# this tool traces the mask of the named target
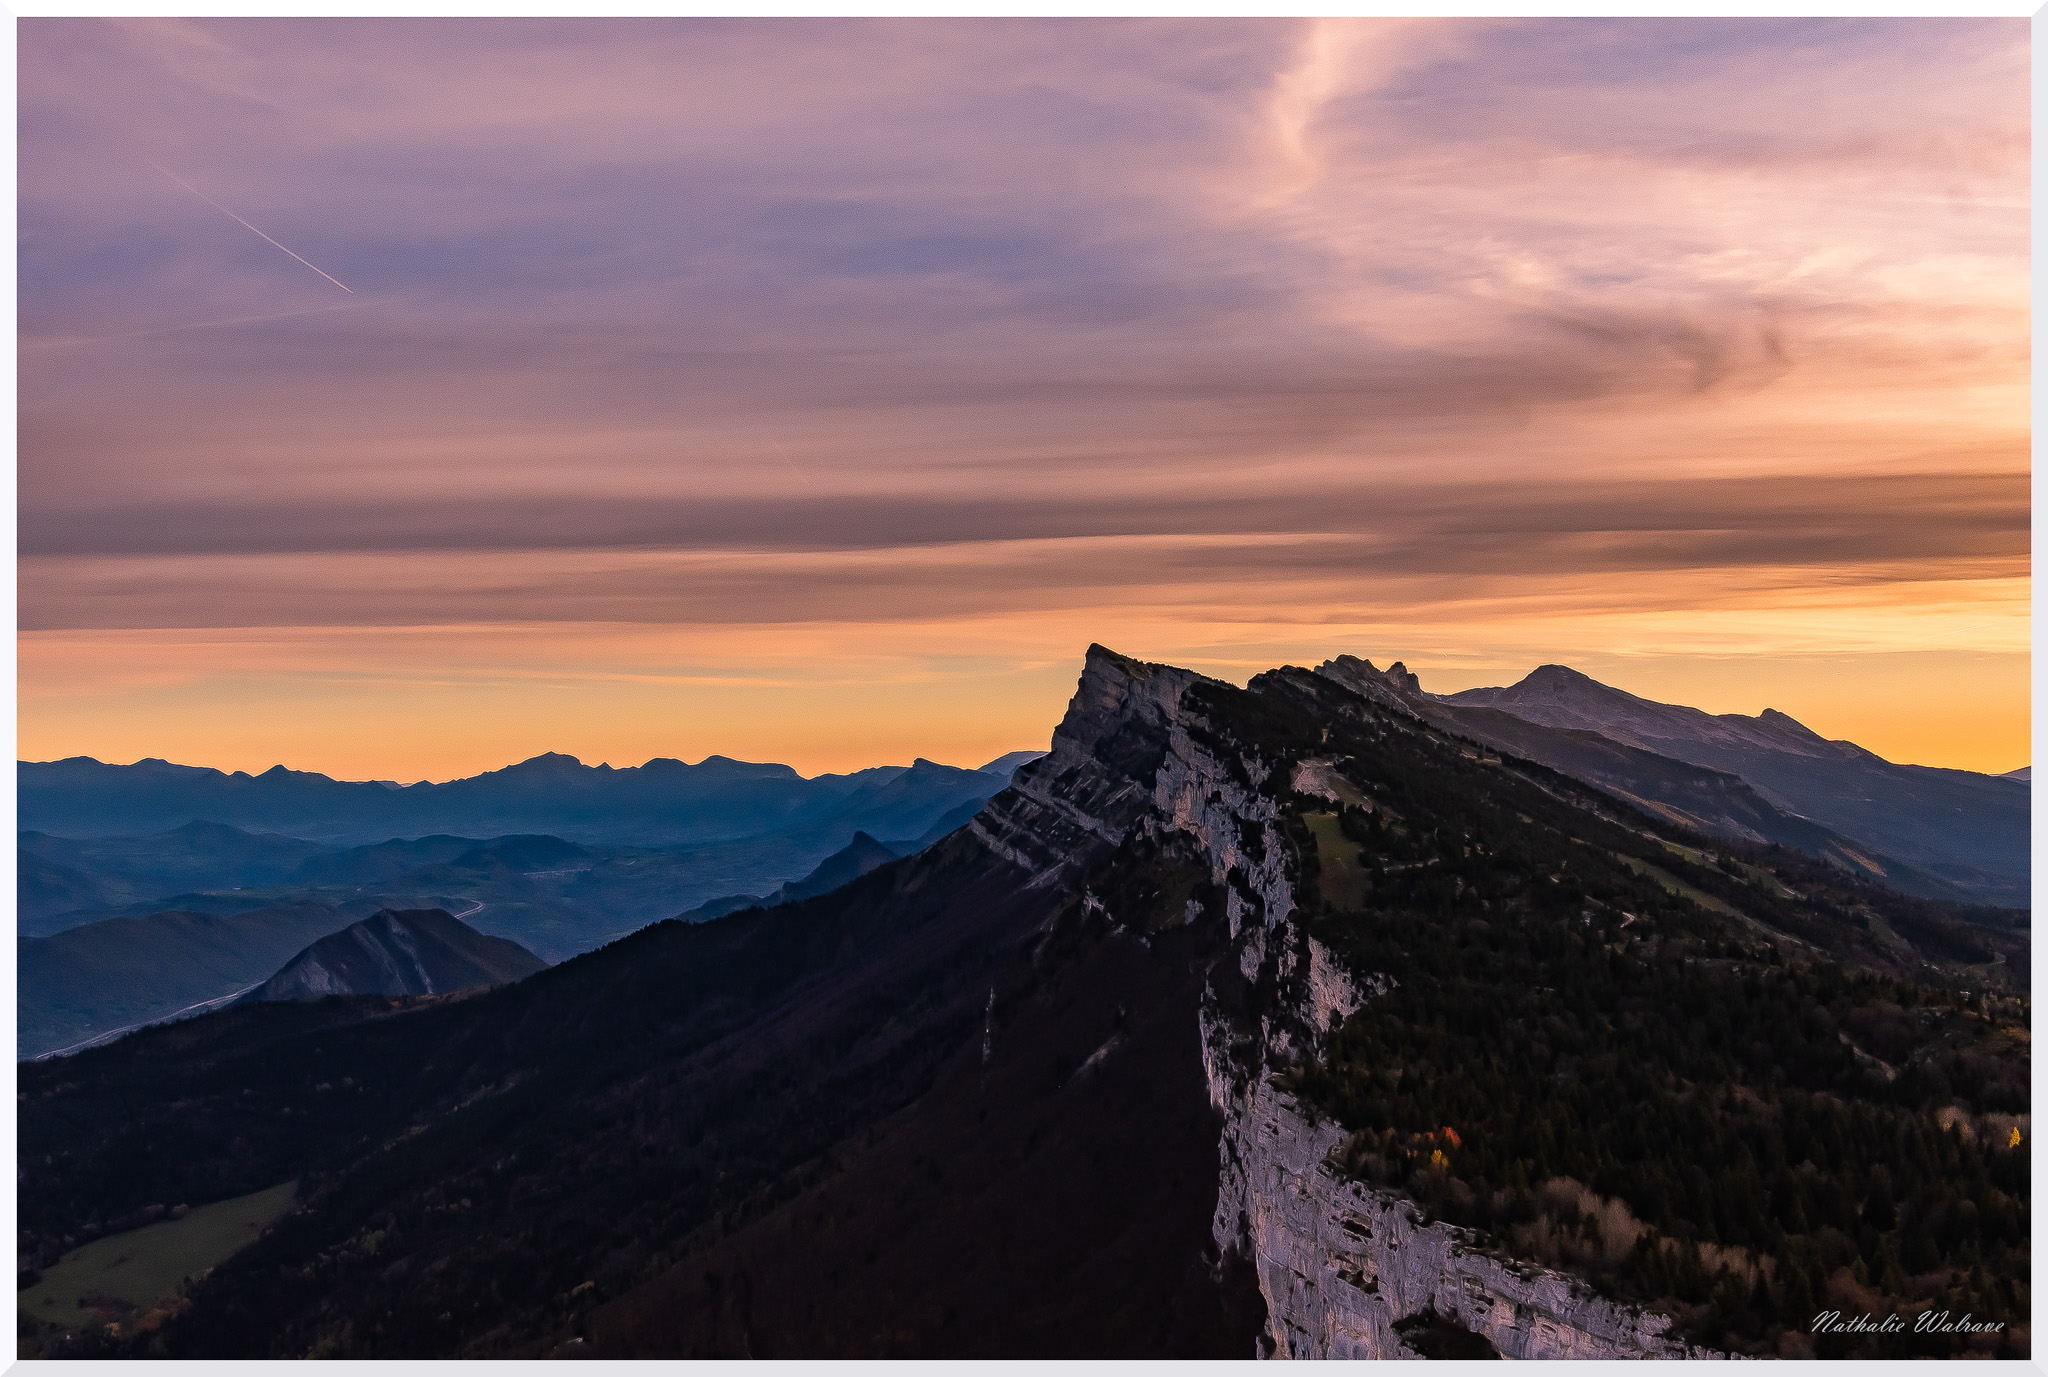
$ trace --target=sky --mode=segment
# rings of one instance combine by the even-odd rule
[[[1408,664],[1432,692],[1511,681],[1555,661],[1642,695],[1728,713],[1777,709],[1899,761],[2002,772],[2030,762],[2028,23],[2024,20],[26,21],[19,22],[19,755],[319,770],[347,778],[451,779],[553,749],[616,765],[716,753],[828,771],[926,757],[964,766],[1049,741],[1091,642],[1231,680],[1346,653]]]

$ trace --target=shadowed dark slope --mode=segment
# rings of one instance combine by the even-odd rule
[[[669,1269],[588,1316],[586,1346],[551,1351],[625,1357],[1242,1357],[1251,1355],[1264,1309],[1241,1261],[1221,1270],[1209,1226],[1216,1206],[1218,1125],[1189,1018],[1218,953],[1215,929],[1110,937],[1073,910],[989,973],[980,1031],[959,1041],[922,1098],[804,1167],[801,1193],[735,1228],[707,1227],[680,1241]],[[1139,872],[1147,861],[1126,853],[1118,863]]]
[[[858,831],[848,845],[819,863],[810,873],[799,880],[788,882],[764,896],[734,895],[713,899],[680,916],[683,921],[702,921],[741,911],[750,907],[775,907],[828,893],[881,866],[899,858],[900,852]]]
[[[208,1199],[237,1192],[243,1180],[306,1178],[309,1208],[213,1277],[220,1302],[195,1311],[175,1350],[219,1355],[311,1352],[361,1305],[390,1311],[372,1330],[355,1329],[345,1352],[418,1355],[508,1351],[555,1331],[585,1304],[564,1304],[584,1280],[621,1295],[661,1254],[722,1216],[736,1223],[774,1202],[756,1191],[887,1133],[886,1120],[980,1050],[992,986],[1010,988],[1037,964],[1058,984],[1044,929],[1083,918],[1064,886],[1042,890],[963,832],[912,862],[890,865],[825,898],[700,925],[664,924],[502,990],[338,1028],[341,1010],[381,1011],[385,1004],[258,1006],[128,1039],[115,1057],[76,1064],[92,1094],[149,1101],[63,1169],[90,1194],[27,1185],[38,1220],[130,1211],[129,1195]],[[1164,1065],[1144,1051],[1131,1058],[1156,1109],[1136,1130],[1171,1135],[1137,1145],[1180,1161],[1169,1188],[1125,1200],[1098,1231],[1042,1210],[1010,1226],[1027,1243],[1017,1268],[1119,1248],[1142,1282],[1084,1297],[1011,1295],[1011,1321],[976,1340],[1004,1352],[1076,1352],[1070,1332],[1105,1335],[1122,1322],[1088,1320],[1087,1304],[1119,1315],[1135,1304],[1167,1307],[1185,1287],[1216,1291],[1199,1255],[1216,1184],[1191,1166],[1215,1160],[1217,1124],[1207,1104],[1189,1024]],[[1056,1044],[1012,1038],[1003,1055],[1023,1059],[1043,1094],[1093,1049],[1078,1026]],[[1238,1355],[1249,1352],[1257,1315],[1216,1326],[1217,1303],[1177,1342],[1193,1351]],[[846,1345],[853,1352],[957,1352],[958,1331],[912,1327],[917,1339]],[[386,1221],[377,1270],[348,1264],[349,1243],[370,1216]],[[1073,985],[1113,1027],[1116,982],[1105,967]],[[1064,1130],[1072,1151],[1103,1152],[1120,1130],[1071,1121]],[[935,1118],[947,1134],[986,1134],[968,1098]],[[1069,941],[1085,957],[1106,942],[1127,942],[1096,925]],[[311,1266],[304,1280],[278,1279],[285,1256]],[[789,1335],[785,1351],[822,1351],[823,1340]],[[1008,1139],[976,1149],[994,1161],[1017,1147]],[[389,1268],[403,1257],[414,1280],[400,1286]]]

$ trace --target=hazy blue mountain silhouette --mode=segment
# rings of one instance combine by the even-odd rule
[[[230,996],[267,977],[308,944],[348,926],[363,913],[328,903],[297,901],[241,913],[212,914],[179,909],[80,925],[48,937],[17,937],[17,1008],[18,1056],[35,1057],[127,1027],[169,1017],[204,1002]]]
[[[659,846],[736,839],[773,833],[818,834],[836,849],[860,829],[882,836],[915,836],[967,798],[987,798],[1007,781],[998,771],[958,769],[929,761],[805,779],[787,765],[743,762],[714,755],[695,765],[659,758],[637,767],[585,766],[571,756],[549,753],[482,775],[441,783],[348,782],[279,766],[255,775],[145,760],[125,767],[86,758],[18,763],[19,827],[68,838],[143,837],[197,821],[347,847],[439,834],[485,837],[522,833],[555,835],[572,841]]]
[[[385,910],[310,944],[243,1000],[249,1002],[319,999],[335,995],[403,996],[446,993],[512,982],[546,968],[548,963],[512,940],[484,935],[444,910]]]
[[[1592,731],[1622,744],[1739,776],[1773,804],[1944,880],[1981,901],[2023,908],[2030,905],[2030,786],[2023,780],[1959,770],[1897,764],[1851,742],[1827,740],[1784,713],[1768,709],[1754,717],[1653,702],[1601,683],[1564,665],[1544,665],[1510,687],[1472,689],[1439,698],[1452,706],[1493,708],[1548,728]]]

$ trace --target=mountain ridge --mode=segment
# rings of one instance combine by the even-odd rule
[[[799,879],[787,882],[765,895],[730,895],[710,900],[680,915],[681,922],[705,921],[752,907],[766,908],[775,907],[824,894],[908,854],[879,841],[864,832],[857,832],[846,847],[821,861],[812,871]]]
[[[1384,672],[1348,654],[1326,662],[1323,670],[1428,720],[1536,759],[1651,807],[1676,807],[1687,824],[1726,836],[1781,841],[1912,894],[2014,908],[2030,907],[2029,799],[2023,784],[2001,777],[1894,764],[1851,742],[1832,742],[1773,708],[1753,718],[1653,702],[1608,686],[1564,665],[1544,665],[1513,686],[1433,695],[1399,662]],[[1574,733],[1589,734],[1640,756],[1591,758]],[[1719,789],[1719,807],[1685,816],[1687,802]],[[1738,789],[1686,773],[1683,767],[1714,772],[1740,784]],[[1538,730],[1518,729],[1487,713],[1504,715]]]
[[[153,758],[123,767],[79,756],[56,762],[17,762],[19,827],[74,840],[156,834],[198,821],[343,847],[438,833],[487,836],[543,832],[576,840],[661,846],[727,840],[778,833],[831,835],[841,846],[854,830],[882,827],[889,835],[913,835],[970,794],[989,795],[1004,782],[995,774],[929,762],[805,778],[787,765],[741,762],[714,755],[695,765],[660,757],[634,767],[586,766],[568,754],[547,753],[473,777],[392,787],[388,782],[345,781],[277,766],[258,775],[171,764]]]
[[[1650,700],[1606,684],[1566,665],[1545,663],[1511,686],[1470,689],[1433,697],[1450,704],[1500,707],[1545,725],[1568,725],[1597,730],[1624,743],[1655,750],[1651,742],[1692,739],[1736,743],[1821,757],[1882,759],[1852,742],[1829,740],[1785,713],[1768,707],[1755,715],[1709,713],[1702,709]]]
[[[665,922],[514,984],[458,1000],[252,1004],[21,1072],[22,1256],[32,1259],[161,1199],[204,1201],[298,1178],[301,1207],[144,1330],[46,1349],[196,1356],[1251,1356],[1394,1357],[1430,1351],[1427,1317],[1507,1357],[1669,1356],[1832,1344],[1779,1321],[1854,1273],[1903,1305],[1884,1263],[1904,1247],[1940,1305],[2022,1315],[2005,1291],[1980,1294],[1959,1255],[2000,1279],[2025,1275],[2011,1192],[2025,1161],[2001,1145],[2027,1100],[2013,989],[2027,977],[2024,935],[1971,934],[1942,907],[1899,898],[1782,850],[1722,847],[1539,764],[1492,754],[1306,669],[1270,671],[1244,689],[1092,647],[1052,751],[931,848],[818,897],[698,924]],[[1645,1246],[1574,1251],[1594,1186]],[[1897,1183],[1896,1216],[1861,1240],[1854,1214],[1883,1178]],[[1710,1220],[1743,1289],[1692,1274]],[[1934,1132],[1939,1107],[1959,1171],[1890,1147]]]

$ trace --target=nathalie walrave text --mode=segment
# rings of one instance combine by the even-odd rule
[[[1867,1313],[1850,1317],[1839,1311],[1825,1311],[1813,1316],[1811,1332],[1830,1334],[1901,1333],[1910,1328],[1915,1333],[1962,1333],[1995,1332],[2005,1328],[2005,1321],[1987,1322],[1974,1321],[1968,1313],[1959,1318],[1951,1318],[1951,1312],[1927,1310],[1918,1314],[1910,1325],[1895,1312],[1876,1320]]]

